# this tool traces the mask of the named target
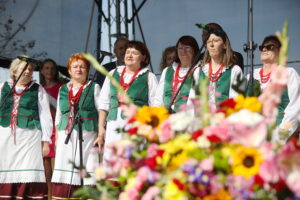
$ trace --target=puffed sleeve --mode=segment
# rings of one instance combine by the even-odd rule
[[[166,72],[168,68],[165,68],[162,73],[155,93],[155,97],[154,99],[153,106],[160,106],[164,105],[163,101],[164,85],[165,80]]]
[[[231,86],[237,83],[237,79],[239,75],[243,76],[243,73],[241,69],[238,65],[234,65],[232,69],[231,76],[230,84]],[[234,98],[238,96],[238,93],[231,87],[230,86],[229,97],[230,98]]]
[[[60,106],[58,105],[60,105],[59,101],[60,97],[60,92],[61,88],[60,88],[58,93],[57,102],[57,106],[55,120],[55,125],[56,127],[59,123],[61,119],[61,115]]]
[[[106,77],[103,85],[100,92],[99,104],[99,108],[96,109],[98,109],[108,111],[110,107],[110,82],[109,78]],[[114,70],[113,70],[108,73],[111,75],[113,75]]]
[[[156,78],[154,74],[151,72],[149,72],[148,75],[148,91],[149,89],[148,98],[148,102],[150,106],[154,106],[155,104],[156,91],[158,83]]]
[[[280,125],[280,129],[285,127],[287,122],[291,124],[291,128],[290,126],[289,131],[290,135],[294,133],[298,126],[298,116],[300,113],[300,79],[298,73],[292,68],[288,68],[289,70],[288,82],[287,86],[288,90],[289,103],[285,109],[284,114],[285,112],[284,117]]]
[[[101,105],[100,99],[100,95],[101,89],[99,84],[95,84],[94,93],[94,99],[96,108],[99,112],[100,108],[100,103]]]
[[[0,83],[0,102],[1,100],[2,89],[4,84],[5,83]]]
[[[39,115],[42,131],[42,141],[45,141],[51,143],[51,139],[50,138],[52,134],[53,124],[52,117],[51,117],[49,101],[48,96],[45,90],[42,86],[39,86],[38,93],[38,103]]]

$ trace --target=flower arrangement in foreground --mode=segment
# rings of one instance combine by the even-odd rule
[[[267,95],[280,96],[285,81],[275,79],[271,87],[266,89],[259,99],[255,97],[245,97],[241,95],[234,99],[228,99],[220,103],[217,110],[210,109],[205,92],[206,88],[204,83],[200,88],[202,95],[193,101],[194,107],[190,110],[187,106],[183,111],[170,115],[164,107],[151,107],[145,106],[138,108],[131,104],[123,105],[124,114],[127,118],[126,126],[120,131],[124,135],[122,140],[109,144],[109,148],[113,151],[108,167],[101,166],[96,169],[96,175],[99,181],[95,188],[84,188],[76,193],[79,195],[96,199],[147,200],[158,200],[162,199],[183,200],[193,199],[202,200],[227,200],[234,199],[238,200],[251,199],[300,199],[300,147],[297,140],[293,139],[287,140],[284,130],[278,131],[274,123],[274,115],[278,101],[274,98],[266,98]],[[271,142],[272,134],[280,134],[283,142]],[[117,187],[110,183],[111,178],[118,181]],[[278,73],[285,74],[284,69],[280,68]]]
[[[138,109],[129,116],[127,124],[123,131],[127,133],[122,140],[112,143],[110,147],[114,153],[110,160],[110,172],[101,167],[96,170],[99,179],[117,177],[119,186],[115,187],[116,193],[115,199],[145,200],[156,199],[201,199],[205,200],[214,199],[282,199],[286,197],[295,198],[300,195],[300,148],[295,140],[292,140],[282,147],[277,143],[272,143],[267,140],[270,124],[260,113],[262,104],[254,97],[245,98],[241,95],[234,99],[229,99],[222,103],[220,109],[214,113],[209,113],[210,117],[209,125],[205,127],[201,126],[200,119],[192,116],[187,112],[181,112],[170,115],[164,107],[149,107],[145,106]]]

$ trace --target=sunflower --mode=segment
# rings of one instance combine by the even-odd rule
[[[157,107],[142,106],[138,111],[136,117],[135,115],[135,120],[141,123],[141,124],[145,124],[150,126],[153,128],[158,128],[164,120],[166,120],[169,116],[169,114],[167,110],[163,106]]]
[[[246,177],[244,178],[249,178],[254,175],[255,175],[259,172],[259,168],[262,161],[262,157],[260,152],[255,149],[256,148],[250,147],[248,148],[243,146],[239,146],[233,153],[233,164],[232,162],[233,175],[240,175]]]

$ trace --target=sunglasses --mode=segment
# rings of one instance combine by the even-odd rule
[[[269,51],[273,50],[278,47],[272,44],[269,45],[260,45],[259,48],[260,51],[264,51],[262,50],[265,49]]]

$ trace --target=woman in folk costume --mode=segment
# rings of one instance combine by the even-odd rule
[[[115,69],[109,72],[120,84],[136,106],[153,105],[155,95],[155,91],[157,87],[157,81],[155,76],[147,67],[150,61],[150,55],[148,49],[144,43],[137,41],[130,41],[126,50],[125,57],[125,66],[119,66]],[[121,139],[121,134],[117,133],[117,128],[123,127],[124,123],[124,117],[120,108],[120,101],[118,98],[118,94],[117,89],[113,86],[108,78],[106,78],[101,92],[100,99],[101,104],[100,119],[99,143],[103,142],[105,137],[104,158],[104,166],[110,157],[110,152],[106,145],[110,143]],[[98,150],[102,151],[101,146],[99,145],[100,149]],[[105,129],[106,121],[107,121],[106,131]]]
[[[59,90],[59,89],[63,84],[63,83],[59,81],[59,75],[56,63],[54,60],[50,59],[45,59],[42,64],[40,70],[40,82],[48,94],[52,119],[54,121],[55,119],[57,98]],[[54,167],[55,151],[55,128],[53,128],[51,139],[50,150],[49,154],[44,157],[44,164],[45,170],[46,180],[48,187],[48,199],[52,199],[52,185],[51,180]]]
[[[55,123],[57,132],[56,136],[56,154],[54,170],[52,178],[53,188],[52,199],[71,198],[74,191],[79,188],[81,183],[79,170],[73,166],[73,162],[76,166],[80,166],[80,157],[78,125],[77,123],[71,133],[72,125],[76,114],[79,108],[82,121],[82,127],[83,141],[82,145],[83,155],[83,164],[86,168],[86,172],[91,177],[83,179],[83,185],[94,185],[95,183],[94,169],[99,161],[98,158],[98,153],[94,151],[93,146],[98,134],[98,119],[100,92],[100,86],[88,80],[88,76],[90,67],[90,63],[80,54],[74,54],[69,58],[68,65],[68,71],[71,78],[70,82],[60,87],[57,104],[57,109]],[[67,144],[65,142],[68,134],[72,134]],[[87,96],[83,105],[82,104],[84,97],[87,92]],[[89,92],[87,89],[90,84],[92,84]]]
[[[229,39],[227,35],[222,28],[213,29],[212,27],[212,32],[206,42],[206,50],[202,62],[202,66],[194,71],[194,77],[196,84],[201,80],[208,78],[209,80],[209,88],[208,90],[209,100],[211,108],[215,109],[220,102],[228,98],[234,98],[239,94],[231,88],[233,84],[235,84],[238,76],[241,75],[242,79],[242,70],[238,65],[234,65],[236,57],[235,57],[231,47]],[[191,90],[189,97],[190,99],[195,97],[195,91]]]
[[[49,102],[47,94],[43,87],[32,81],[32,75],[35,67],[30,62],[14,88],[11,88],[24,69],[27,63],[18,58],[13,60],[10,66],[10,74],[11,80],[7,81],[0,85],[0,104],[4,106],[0,110],[0,187],[0,199],[47,199],[47,187],[45,181],[45,175],[43,163],[43,157],[49,153],[49,143],[53,125],[49,106]]]
[[[298,73],[292,68],[288,66],[288,81],[287,86],[281,96],[281,103],[277,106],[278,110],[278,114],[276,119],[276,123],[280,129],[287,130],[290,137],[297,130],[298,124],[298,116],[300,113],[300,79]],[[259,50],[261,51],[260,58],[263,63],[263,66],[254,70],[253,76],[254,80],[258,81],[260,86],[260,90],[264,90],[272,80],[271,76],[272,72],[278,67],[279,54],[281,46],[281,43],[277,37],[273,35],[271,35],[264,38],[261,46],[259,46]],[[273,139],[277,140],[279,136],[275,134]]]
[[[193,62],[195,57],[199,51],[199,47],[197,41],[191,36],[182,36],[178,41],[176,45],[177,50],[175,62],[170,66],[164,69],[162,73],[156,93],[155,106],[159,106],[164,105],[168,110],[171,106],[172,111],[178,111],[180,105],[186,104],[192,83],[192,76],[187,77],[187,79],[184,84],[179,94],[173,102],[171,101],[174,99],[178,89],[187,75],[187,73],[190,67],[196,67],[191,65]]]

